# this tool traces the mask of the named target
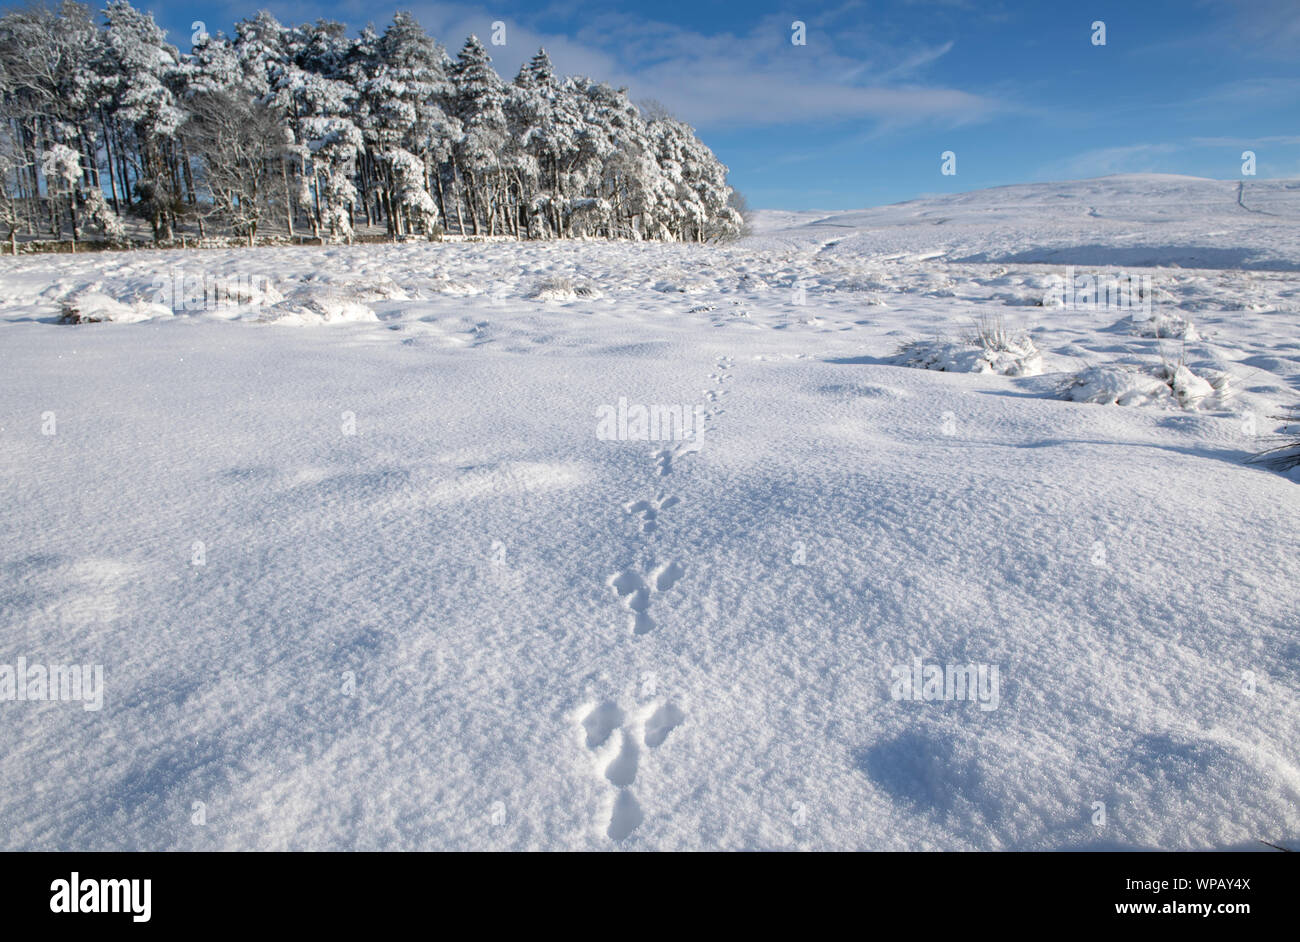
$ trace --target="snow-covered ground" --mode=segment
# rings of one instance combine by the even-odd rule
[[[0,702],[0,847],[9,848],[957,849],[1246,847],[1300,840],[1300,479],[1247,464],[1300,394],[1300,181],[1232,183],[1150,176],[1004,188],[853,213],[760,215],[749,239],[723,247],[620,243],[440,244],[87,254],[0,259],[1,663],[104,665],[102,710],[73,702]],[[1051,301],[1068,264],[1081,276],[1150,275],[1151,318]],[[639,405],[673,407],[706,423],[698,440],[618,440],[619,422]],[[913,699],[902,684],[917,664],[974,669],[985,685],[967,699]],[[218,287],[223,304],[185,303],[186,278]],[[996,326],[1015,348],[987,351],[975,336]],[[63,311],[118,323],[56,324]]]

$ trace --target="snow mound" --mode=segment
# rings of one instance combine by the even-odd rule
[[[445,273],[438,273],[431,277],[431,289],[439,294],[463,297],[475,296],[483,293],[483,289],[469,281],[454,279]]]
[[[411,300],[410,295],[386,272],[376,272],[366,269],[351,275],[325,271],[314,272],[303,279],[299,293],[310,292],[314,294],[330,293],[362,303],[395,300],[400,301]],[[281,297],[275,300],[285,300]]]
[[[173,313],[209,312],[231,319],[237,318],[242,308],[264,308],[285,301],[285,295],[274,286],[269,278],[258,277],[254,278],[216,278],[200,280],[191,285],[182,285],[180,290],[171,294],[169,300]]]
[[[1003,291],[994,294],[992,299],[1008,306],[1034,306],[1038,307],[1053,306],[1042,293],[1025,292]]]
[[[585,479],[585,469],[578,462],[555,462],[513,461],[496,466],[468,469],[452,480],[439,482],[424,498],[423,503],[459,505],[468,500],[498,498],[513,495],[536,495],[575,487]]]
[[[590,285],[583,283],[576,283],[566,277],[555,276],[542,279],[538,281],[528,296],[532,299],[546,301],[570,301],[582,299],[592,299],[600,297],[599,292]]]
[[[259,320],[294,326],[310,326],[329,323],[374,322],[379,319],[370,308],[356,299],[335,291],[324,291],[307,289],[296,294],[291,298],[267,308]]]
[[[373,301],[402,301],[411,300],[411,296],[389,276],[383,274],[362,280],[356,280],[345,282],[343,288],[355,298],[360,301],[366,302]]]
[[[707,291],[712,287],[707,282],[687,281],[676,279],[665,279],[655,282],[652,286],[653,290],[663,293],[697,293]]]
[[[950,372],[995,373],[1008,376],[1036,376],[1042,373],[1042,356],[1029,336],[1021,336],[996,345],[985,344],[976,339],[953,341],[939,339],[911,341],[899,350],[894,362],[909,367]]]
[[[220,285],[217,294],[218,306],[267,306],[276,304],[285,300],[285,296],[267,278],[242,280]]]
[[[1127,324],[1132,333],[1140,337],[1162,339],[1179,339],[1187,341],[1197,341],[1202,338],[1193,324],[1177,314],[1165,313],[1153,313],[1145,320],[1138,316],[1127,318],[1115,326]]]
[[[1221,407],[1229,395],[1229,376],[1225,373],[1206,371],[1203,377],[1183,363],[1163,363],[1150,369],[1131,364],[1090,367],[1073,376],[1061,390],[1062,398],[1072,401],[1100,404],[1177,406],[1186,409]]]
[[[63,303],[59,323],[79,324],[109,322],[128,323],[143,321],[158,317],[171,317],[173,312],[164,305],[146,301],[137,301],[129,305],[97,290],[86,290],[75,295]]]

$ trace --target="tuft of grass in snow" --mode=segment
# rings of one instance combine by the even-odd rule
[[[1153,313],[1146,319],[1135,317],[1126,318],[1130,330],[1135,336],[1158,339],[1174,339],[1186,341],[1196,341],[1202,339],[1192,323],[1179,315],[1171,313]]]
[[[1160,363],[1149,367],[1133,364],[1088,367],[1071,376],[1058,390],[1060,397],[1071,401],[1110,405],[1141,405],[1173,402],[1183,409],[1214,408],[1221,406],[1231,395],[1229,373],[1206,370],[1197,373],[1186,363],[1185,348],[1175,357],[1162,350]]]
[[[899,346],[895,360],[902,365],[918,368],[952,372],[991,372],[1011,376],[1034,376],[1042,372],[1042,356],[1027,333],[1008,328],[1001,317],[985,316],[976,321],[974,330],[958,341],[948,341],[938,337],[931,340],[914,340]]]
[[[598,297],[598,292],[588,284],[576,283],[568,277],[560,276],[548,276],[538,281],[529,295],[530,298],[541,300],[572,300]]]
[[[1161,350],[1161,364],[1155,375],[1167,384],[1180,406],[1186,409],[1206,405],[1220,406],[1232,395],[1229,386],[1231,377],[1228,373],[1201,369],[1200,373],[1193,372],[1186,359],[1186,342],[1184,342],[1175,356],[1165,349]]]
[[[258,319],[261,322],[303,326],[331,323],[378,321],[377,317],[373,311],[346,291],[333,286],[318,287],[308,286],[300,289],[283,301],[265,308]]]
[[[1300,407],[1296,407],[1289,412],[1278,415],[1274,417],[1284,422],[1280,443],[1253,456],[1247,460],[1278,471],[1288,471],[1300,467]]]
[[[982,347],[985,351],[998,352],[1007,352],[1020,351],[1022,343],[1028,343],[1032,347],[1032,341],[1025,335],[1008,328],[1003,317],[996,315],[984,315],[976,319],[974,330],[964,338],[970,345]]]

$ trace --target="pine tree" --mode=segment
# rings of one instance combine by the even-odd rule
[[[419,231],[431,232],[439,214],[431,196],[439,163],[447,158],[459,130],[440,108],[452,90],[444,66],[446,55],[408,13],[397,13],[388,29],[373,43],[373,54],[358,65],[365,76],[360,83],[362,126],[367,149],[367,167],[378,183],[380,207],[387,217],[390,234],[401,235],[416,227]],[[368,180],[370,173],[363,172],[363,179]]]
[[[502,168],[501,157],[507,142],[507,123],[504,111],[506,96],[505,86],[490,65],[490,57],[476,36],[470,35],[453,66],[451,75],[455,90],[453,101],[454,113],[461,123],[462,133],[453,151],[453,158],[464,180],[474,234],[487,227],[489,234],[495,234],[495,214]]]
[[[140,209],[150,221],[156,240],[170,240],[180,204],[179,183],[175,174],[177,155],[174,146],[175,136],[185,117],[168,83],[178,65],[178,51],[166,43],[164,34],[150,14],[137,11],[125,0],[110,0],[106,9],[105,60],[109,70],[106,86],[112,95],[111,110],[129,136],[125,146],[133,146],[134,165],[127,168],[135,181],[132,191],[139,199]]]

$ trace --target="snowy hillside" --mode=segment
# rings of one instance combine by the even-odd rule
[[[1300,181],[1231,182],[1161,174],[1134,174],[1079,181],[1010,186],[911,201],[864,211],[823,214],[764,213],[755,231],[797,226],[797,233],[836,241],[836,249],[849,255],[906,250],[935,253],[946,260],[996,262],[1256,269],[1300,271],[1300,235],[1295,224],[1300,215]]]
[[[1272,442],[1277,413],[1300,399],[1300,181],[1233,183],[1150,175],[1004,188],[850,213],[759,215],[753,237],[728,245],[499,242],[25,256],[0,259],[0,612],[6,629],[0,664],[103,664],[103,704],[0,701],[0,831],[5,849],[140,848],[822,849],[1241,848],[1300,841],[1300,477],[1243,462]],[[1069,264],[1099,279],[1134,274],[1151,304],[1143,316],[1053,302]],[[701,437],[659,442],[637,438],[638,405],[706,423]],[[927,665],[980,678],[966,697],[929,697]],[[969,340],[1002,331],[1001,347]]]

